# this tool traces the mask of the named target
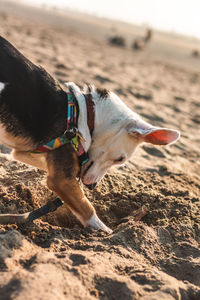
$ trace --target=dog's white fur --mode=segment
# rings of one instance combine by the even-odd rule
[[[112,233],[112,230],[108,227],[100,220],[96,214],[96,213],[91,216],[93,217],[91,217],[86,225],[89,226],[93,227],[93,228],[98,230],[99,229],[100,229],[110,234]]]
[[[0,94],[5,87],[5,83],[0,82]]]
[[[95,121],[92,145],[91,142],[91,138],[88,140],[88,129],[85,133],[80,126],[79,129],[86,140],[87,145],[91,144],[89,148],[89,155],[90,159],[89,164],[93,161],[93,164],[82,178],[84,184],[88,184],[97,183],[104,175],[109,168],[116,164],[123,164],[128,159],[129,159],[136,148],[141,142],[145,141],[144,137],[149,134],[160,129],[149,124],[141,119],[140,116],[135,113],[124,104],[117,95],[111,92],[105,100],[100,99],[99,95],[96,91],[95,87],[91,87],[91,92],[95,107]],[[179,137],[179,132],[165,128],[161,131],[171,132],[172,136],[168,138],[168,144],[176,141]],[[67,84],[76,96],[77,92],[81,94],[80,89],[73,83]],[[88,128],[86,120],[87,114],[84,114],[80,117],[84,119],[83,125]],[[118,162],[119,158],[124,158]]]

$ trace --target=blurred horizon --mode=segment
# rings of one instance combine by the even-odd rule
[[[145,25],[158,30],[166,31],[177,34],[181,34],[200,39],[200,17],[199,19],[200,4],[200,0],[170,0],[166,1],[158,0],[120,0],[116,2],[115,0],[97,0],[93,1],[91,0],[21,0],[19,1],[25,4],[30,4],[35,6],[56,7],[58,8],[78,10],[79,12],[88,13],[100,17],[105,17],[111,19],[119,20],[138,25]]]

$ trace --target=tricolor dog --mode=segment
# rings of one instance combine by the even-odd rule
[[[0,143],[13,149],[12,154],[15,159],[47,171],[47,186],[59,196],[77,217],[84,226],[91,226],[96,229],[101,229],[109,233],[113,232],[97,217],[93,206],[84,195],[79,183],[79,177],[86,186],[93,188],[101,179],[110,167],[122,164],[129,159],[138,145],[144,142],[159,145],[165,145],[175,142],[179,137],[179,131],[166,128],[157,128],[144,121],[124,104],[117,95],[106,90],[98,89],[92,86],[87,86],[82,92],[75,83],[67,83],[68,93],[42,68],[34,64],[25,57],[5,39],[0,36]]]

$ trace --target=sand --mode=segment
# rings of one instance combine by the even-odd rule
[[[111,235],[89,229],[84,229],[74,216],[64,207],[26,226],[9,225],[0,227],[0,299],[52,300],[71,299],[144,299],[148,300],[173,299],[200,299],[200,182],[200,156],[199,152],[200,140],[200,75],[199,71],[200,59],[191,57],[191,51],[200,42],[186,38],[157,33],[145,51],[134,52],[128,45],[124,50],[107,44],[104,38],[108,21],[103,22],[101,35],[96,36],[92,31],[95,19],[83,16],[79,18],[70,14],[70,18],[51,11],[42,12],[34,9],[20,8],[12,4],[8,5],[2,2],[0,6],[0,33],[10,41],[25,55],[34,62],[41,65],[62,83],[66,81],[73,81],[82,86],[87,82],[115,91],[129,107],[141,115],[145,120],[159,126],[181,130],[181,138],[176,144],[165,147],[154,147],[148,144],[143,144],[125,166],[110,171],[94,191],[84,191],[95,207],[99,216],[115,232]],[[23,213],[38,207],[55,196],[46,187],[44,172],[10,159],[9,150],[1,145],[0,150],[0,213]],[[148,212],[140,221],[134,221],[133,213],[143,205],[147,206]],[[97,19],[95,24],[100,30],[101,20]],[[126,29],[120,23],[116,23],[115,27]],[[60,21],[65,17],[66,23]]]

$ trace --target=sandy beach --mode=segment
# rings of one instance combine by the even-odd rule
[[[26,226],[8,225],[0,225],[0,300],[25,300],[102,299],[124,300],[134,299],[157,300],[171,299],[196,300],[200,299],[200,124],[200,57],[192,57],[191,53],[195,49],[200,49],[200,41],[189,37],[177,36],[159,32],[153,32],[152,40],[143,51],[132,51],[131,44],[135,38],[144,34],[145,29],[124,23],[94,17],[72,12],[63,12],[22,6],[2,1],[0,5],[0,34],[7,39],[34,63],[42,66],[62,84],[67,81],[73,81],[81,87],[86,83],[91,83],[99,87],[104,87],[117,93],[128,106],[153,125],[181,130],[181,138],[177,143],[166,147],[156,147],[144,143],[136,152],[128,163],[118,169],[111,169],[93,192],[84,188],[85,193],[94,206],[100,218],[113,230],[113,234],[109,235],[88,228],[84,229],[75,217],[64,207]],[[44,172],[11,159],[9,150],[0,144],[0,213],[23,213],[39,207],[55,196],[46,188],[46,176]],[[107,43],[107,38],[112,32],[116,32],[124,36],[127,43],[125,48],[116,47]],[[147,214],[139,221],[134,221],[133,213],[144,205],[148,208]]]

